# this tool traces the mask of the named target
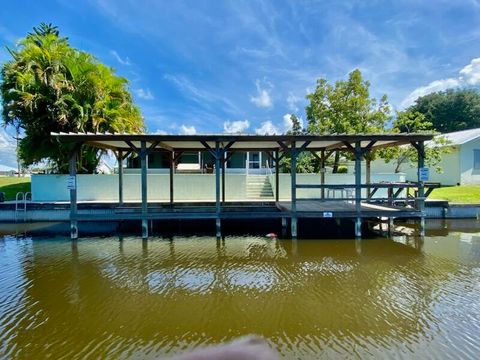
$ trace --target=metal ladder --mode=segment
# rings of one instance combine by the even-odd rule
[[[19,192],[16,194],[15,207],[15,222],[19,222],[19,212],[23,212],[23,219],[24,223],[26,221],[27,207],[27,202],[31,202],[32,198],[32,196],[31,192]]]

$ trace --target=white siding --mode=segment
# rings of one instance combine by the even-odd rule
[[[460,152],[458,148],[453,148],[450,153],[442,155],[442,160],[439,165],[444,170],[439,174],[434,168],[430,168],[430,177],[429,181],[434,182],[438,182],[444,185],[456,185],[457,183],[461,183],[460,170],[460,164],[466,161],[460,159]],[[396,165],[394,162],[386,163],[383,159],[378,159],[374,161],[373,160],[371,168],[372,174],[390,172],[394,172]],[[417,169],[416,164],[412,166],[406,165],[401,165],[401,172],[405,174],[408,181],[417,181]],[[470,167],[473,167],[473,149],[471,153],[472,158],[470,162]],[[479,145],[478,149],[480,149],[480,142]],[[480,176],[480,171],[478,173]]]
[[[474,149],[480,150],[480,138],[474,140],[464,144],[461,146],[460,155],[461,184],[480,184],[480,169],[474,169]]]

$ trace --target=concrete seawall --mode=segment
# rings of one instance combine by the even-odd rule
[[[12,203],[0,203],[0,222],[14,222],[59,221],[69,221],[69,216],[70,212],[68,203],[28,203],[26,213],[19,211],[15,215],[15,205]],[[425,208],[426,214],[426,218],[433,219],[477,218],[480,217],[480,204],[450,204],[446,201],[428,201]],[[95,215],[107,215],[115,213],[116,204],[87,203],[79,204],[79,213]]]

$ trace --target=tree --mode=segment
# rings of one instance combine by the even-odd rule
[[[15,50],[8,49],[13,59],[4,63],[1,70],[0,87],[3,109],[2,115],[5,126],[11,125],[21,130],[23,136],[19,144],[19,157],[26,166],[46,160],[50,162],[57,171],[66,172],[68,168],[68,157],[71,150],[67,145],[61,144],[50,136],[50,132],[144,132],[144,124],[138,107],[133,104],[132,97],[127,88],[128,83],[126,79],[115,75],[114,70],[102,64],[91,55],[70,46],[66,37],[61,37],[57,27],[43,23],[21,40]],[[103,151],[83,145],[80,155],[79,166],[81,172],[93,172]]]
[[[307,95],[307,98],[310,102],[306,108],[306,113],[308,125],[307,128],[308,133],[321,135],[326,134],[341,134],[376,133],[383,132],[385,125],[390,118],[390,108],[385,94],[379,101],[370,97],[369,90],[370,82],[363,80],[361,72],[358,69],[350,72],[348,80],[337,81],[334,86],[330,85],[325,79],[318,79],[316,88],[313,93]],[[337,172],[340,156],[339,152],[336,152],[333,171]]]
[[[299,173],[311,173],[315,171],[318,167],[317,163],[311,154],[306,152],[303,152],[298,155],[296,165],[296,171]],[[303,129],[299,118],[295,114],[291,114],[290,119],[292,123],[292,128],[285,133],[288,135],[298,135],[305,134],[305,129]],[[286,173],[290,173],[291,169],[291,159],[290,155],[285,155],[280,162],[280,167],[282,172]]]
[[[441,92],[438,92],[419,97],[415,102],[408,110],[418,112],[424,115],[426,120],[432,123],[433,128],[443,133],[470,129],[480,127],[480,93],[476,90],[471,89],[451,90],[452,89]]]
[[[424,115],[419,112],[411,110],[397,112],[397,116],[393,123],[392,131],[400,133],[431,133],[435,131],[432,123],[426,120]],[[402,166],[410,165],[417,162],[418,158],[418,154],[416,149],[409,145],[387,148],[379,151],[380,155],[387,163],[394,162],[395,166],[395,173],[401,172]],[[438,166],[441,161],[441,155],[451,151],[447,141],[441,137],[435,137],[431,144],[425,147],[425,161],[428,166],[436,168],[436,171],[440,173],[443,170]]]

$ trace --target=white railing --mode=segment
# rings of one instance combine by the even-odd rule
[[[23,221],[26,221],[27,207],[27,202],[31,202],[32,196],[31,192],[19,192],[16,194],[15,207],[15,221],[19,220],[18,214],[19,212],[23,212]]]

